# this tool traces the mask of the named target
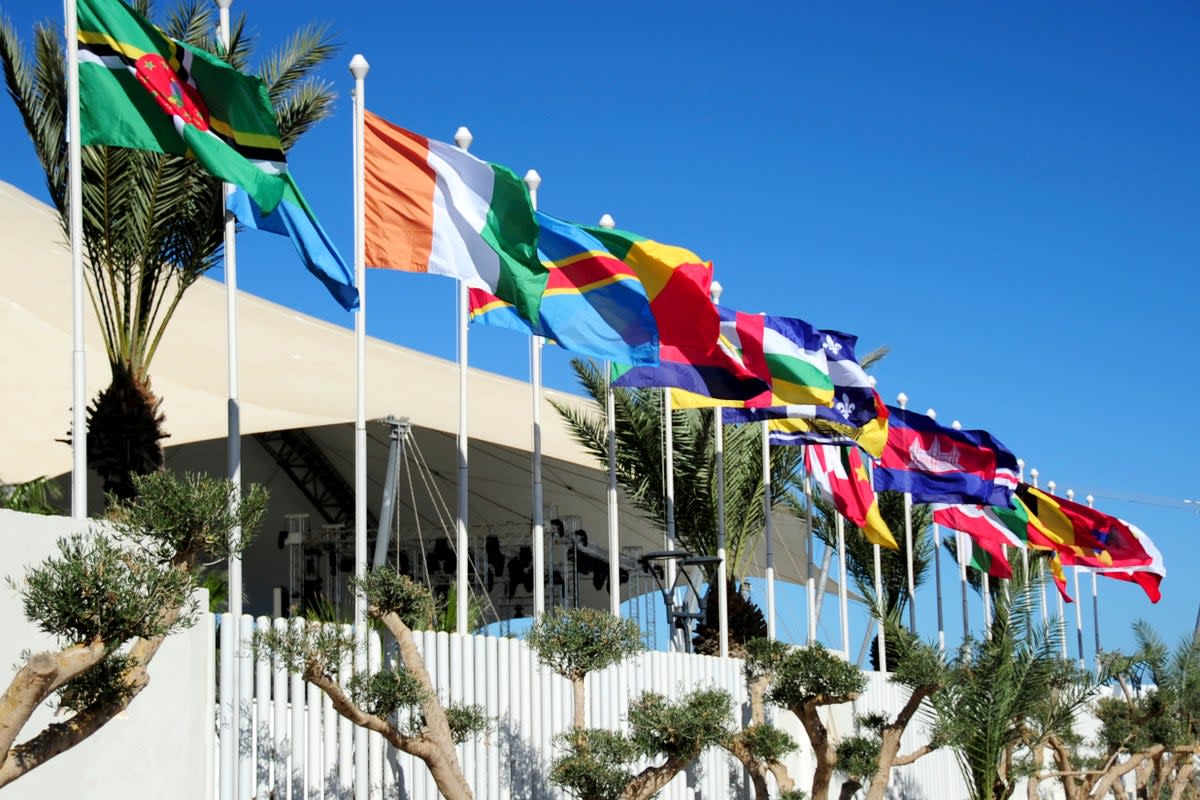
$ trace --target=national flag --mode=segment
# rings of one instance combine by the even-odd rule
[[[1018,486],[1017,497],[1029,512],[1031,523],[1031,541],[1037,538],[1063,552],[1063,563],[1102,567],[1132,567],[1149,565],[1154,558],[1145,548],[1141,540],[1120,520],[1088,507],[1056,496],[1023,483]]]
[[[792,404],[809,404],[828,405],[832,402],[833,388],[826,358],[816,331],[806,322],[794,318],[752,314],[721,307],[721,345],[770,386],[770,392],[748,400],[722,400],[678,390],[672,392],[674,406],[682,408],[727,407],[771,407]]]
[[[788,406],[769,408],[723,408],[723,421],[728,424],[768,421],[771,444],[782,445],[826,444],[842,446],[848,445],[860,447],[874,458],[881,455],[887,439],[888,423],[888,412],[877,392],[872,392],[872,401],[878,411],[860,427],[853,427],[814,417],[814,406]]]
[[[898,545],[880,513],[876,496],[871,484],[866,466],[857,448],[825,445],[813,445],[804,448],[805,466],[818,488],[827,496],[831,497],[839,513],[861,529],[869,542],[898,550]]]
[[[539,257],[549,270],[547,284],[540,304],[538,322],[533,325],[517,313],[513,305],[480,288],[470,288],[470,322],[547,337],[566,350],[583,355],[623,363],[642,365],[657,365],[659,346],[657,328],[644,287],[627,264],[613,256],[589,233],[581,227],[537,211]]]
[[[990,576],[1002,579],[1012,579],[1011,567],[1002,546],[992,541],[967,537],[961,541],[967,558],[967,566],[978,571],[986,573]]]
[[[887,443],[874,474],[877,489],[907,492],[918,503],[980,504],[1007,507],[1017,483],[1017,460],[1014,454],[988,433],[981,430],[958,430],[941,425],[926,415],[889,406]]]
[[[358,307],[358,292],[354,285],[354,276],[334,244],[317,219],[314,212],[303,196],[290,173],[282,173],[285,189],[283,198],[272,213],[266,215],[241,187],[229,195],[227,209],[233,213],[241,224],[252,229],[288,236],[308,270],[323,283],[338,302],[348,311]]]
[[[1011,517],[1007,519],[998,516],[994,507],[975,505],[958,505],[937,503],[932,505],[933,519],[935,523],[967,535],[982,542],[986,541],[999,546],[1010,546],[1016,548],[1026,548],[1025,524]]]
[[[81,129],[81,144],[123,147],[194,158],[204,169],[224,181],[242,187],[266,213],[273,211],[285,194],[285,185],[279,176],[285,161],[272,105],[262,80],[242,74],[215,56],[168,37],[120,0],[77,0]]]
[[[548,279],[548,271],[537,256],[538,227],[527,187],[511,170],[476,158],[458,147],[423,137],[392,124],[369,112],[365,112],[364,148],[365,170],[365,233],[366,265],[373,267],[445,275],[482,289],[513,305],[524,320],[539,320],[539,307]]]
[[[1111,578],[1134,583],[1141,587],[1153,603],[1158,603],[1161,599],[1160,585],[1166,574],[1165,564],[1161,554],[1148,535],[1135,525],[1121,520],[1150,557],[1150,563],[1142,566],[1115,568],[1080,566],[1081,570],[1094,572]]]

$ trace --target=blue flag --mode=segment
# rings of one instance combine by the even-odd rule
[[[243,226],[289,237],[308,270],[323,283],[337,301],[345,310],[352,310],[358,306],[358,292],[354,285],[354,276],[318,220],[289,173],[282,173],[285,188],[282,200],[272,213],[264,216],[255,202],[239,187],[228,197],[227,208]]]

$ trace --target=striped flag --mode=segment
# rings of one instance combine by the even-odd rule
[[[723,408],[723,421],[728,424],[768,421],[771,444],[780,445],[828,444],[842,446],[858,446],[873,457],[880,457],[886,444],[888,435],[888,411],[877,392],[872,392],[872,400],[878,411],[860,427],[839,424],[814,416],[814,406],[785,406],[769,408]]]
[[[365,241],[367,266],[444,275],[485,290],[515,307],[522,318],[535,322],[549,273],[536,254],[538,229],[527,187],[510,169],[480,160],[457,147],[423,137],[392,124],[365,111],[364,149],[365,169]]]
[[[876,496],[872,487],[866,466],[857,448],[825,445],[812,445],[804,448],[805,468],[813,478],[819,490],[832,499],[839,513],[861,529],[871,543],[898,550],[898,545],[880,513]]]

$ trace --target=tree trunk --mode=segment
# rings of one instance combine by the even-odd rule
[[[160,410],[161,400],[154,395],[148,381],[139,380],[124,364],[112,365],[112,379],[108,387],[101,391],[88,409],[87,454],[88,465],[101,479],[104,493],[126,501],[134,497],[132,476],[148,474],[162,468],[164,460],[161,440],[167,438],[162,429],[164,418]]]
[[[1190,782],[1192,775],[1195,770],[1194,762],[1190,761],[1180,768],[1172,786],[1172,791],[1169,800],[1181,800]]]
[[[801,721],[813,749],[816,766],[814,770],[810,791],[810,800],[828,800],[830,784],[836,764],[836,750],[830,743],[827,730],[819,717],[817,704],[811,701],[791,710]]]
[[[661,765],[648,767],[632,779],[619,796],[619,800],[648,800],[660,791],[681,771],[685,768],[692,758],[675,757],[670,758]]]
[[[571,679],[573,694],[574,729],[578,730],[586,727],[585,683],[585,678],[581,676]]]
[[[868,789],[866,800],[883,800],[893,766],[897,765],[899,750],[903,734],[922,702],[934,689],[922,687],[913,690],[904,706],[893,721],[882,729],[880,750],[876,770],[871,779]],[[911,763],[931,751],[927,745],[907,755],[900,763],[905,764]]]

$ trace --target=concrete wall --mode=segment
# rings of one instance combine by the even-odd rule
[[[202,613],[196,626],[167,640],[150,666],[151,682],[124,713],[84,742],[17,780],[3,790],[4,800],[45,800],[49,798],[84,798],[102,800],[133,797],[208,800],[213,796],[215,648],[213,617]],[[57,539],[88,527],[66,518],[33,516],[0,509],[0,551],[5,554],[0,576],[21,581],[28,566],[41,562],[54,551]],[[16,665],[22,650],[50,650],[55,643],[25,619],[16,590],[5,584],[0,587],[0,665]],[[17,740],[25,741],[62,717],[55,717],[50,700],[35,714]],[[201,609],[207,609],[207,598],[201,597]],[[13,673],[6,672],[5,686]]]

